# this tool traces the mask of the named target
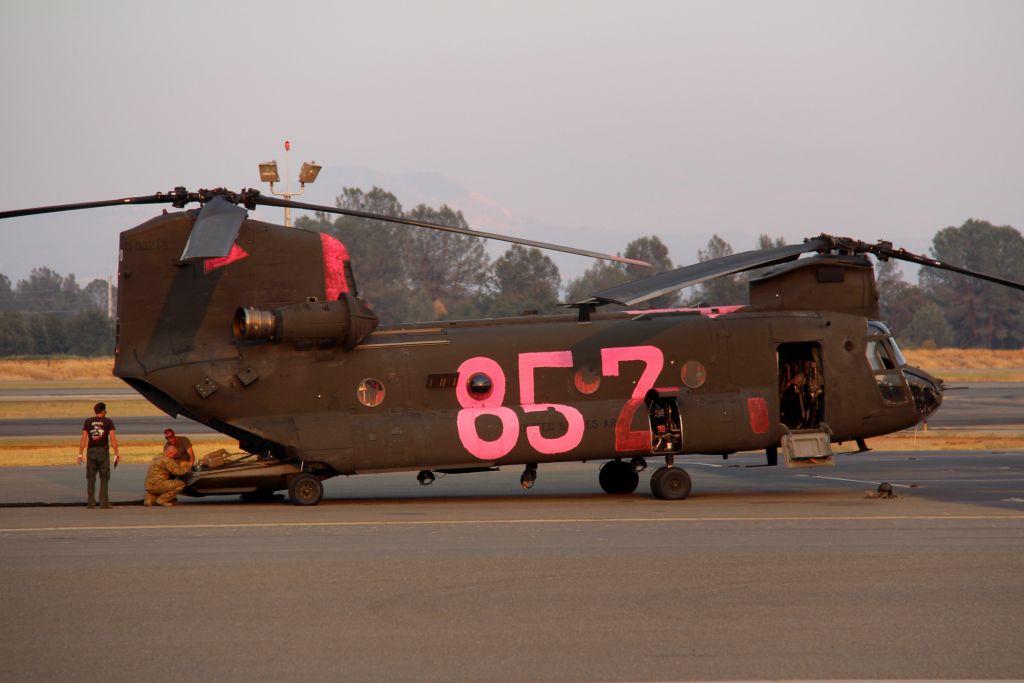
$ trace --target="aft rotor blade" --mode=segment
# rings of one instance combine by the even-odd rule
[[[260,194],[255,199],[255,203],[270,206],[293,208],[344,215],[438,230],[513,243],[550,250],[647,267],[652,265],[641,260],[570,247],[505,235],[480,231],[469,228],[461,228],[411,219],[371,213],[350,209],[324,206],[279,199]]]
[[[154,195],[88,202],[38,207],[0,212],[0,219],[68,211],[115,206],[166,203],[173,203],[179,199],[176,195],[158,193]]]
[[[229,255],[242,224],[248,214],[244,208],[235,205],[222,196],[218,195],[203,205],[193,227],[181,256],[182,261],[204,258],[220,258]]]
[[[726,256],[690,265],[609,288],[593,294],[589,300],[575,302],[575,305],[598,305],[611,303],[626,306],[632,306],[664,294],[720,277],[778,264],[793,260],[803,253],[818,251],[829,246],[826,240],[814,238],[800,245],[790,245],[762,250],[754,250]]]

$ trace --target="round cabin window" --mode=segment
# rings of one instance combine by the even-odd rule
[[[575,371],[574,378],[574,383],[575,387],[581,394],[588,395],[594,394],[598,389],[600,385],[600,376],[597,372],[590,368],[580,368]]]
[[[467,383],[468,392],[473,399],[480,400],[484,400],[491,396],[493,389],[493,383],[490,377],[484,373],[475,373],[469,379]]]
[[[683,366],[681,370],[681,379],[684,385],[691,389],[695,389],[703,386],[707,378],[707,371],[704,365],[697,361],[687,361]]]
[[[381,381],[373,378],[369,378],[362,381],[357,388],[357,397],[361,404],[368,407],[375,407],[379,405],[383,402],[385,395],[385,388]]]

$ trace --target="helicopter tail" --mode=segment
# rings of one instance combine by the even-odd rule
[[[114,374],[140,389],[151,401],[170,414],[182,414],[210,424],[202,402],[220,387],[255,381],[259,371],[243,367],[241,345],[281,340],[281,336],[256,339],[233,335],[233,323],[239,310],[262,312],[279,322],[279,330],[291,332],[293,342],[295,330],[312,330],[310,342],[319,348],[336,345],[350,348],[375,327],[378,320],[353,296],[355,289],[346,247],[329,235],[244,219],[226,256],[189,258],[184,252],[197,218],[195,210],[165,214],[120,234],[117,321]]]

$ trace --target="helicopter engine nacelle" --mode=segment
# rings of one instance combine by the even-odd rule
[[[346,292],[335,301],[309,302],[271,310],[248,307],[241,307],[236,310],[232,323],[232,332],[235,339],[241,341],[289,342],[298,345],[332,346],[339,343],[347,350],[351,350],[376,328],[379,320],[367,307]]]

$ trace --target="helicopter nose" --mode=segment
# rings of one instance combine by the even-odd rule
[[[909,383],[914,401],[923,421],[939,408],[942,402],[944,384],[942,380],[919,368],[911,366],[904,366],[903,371]]]

